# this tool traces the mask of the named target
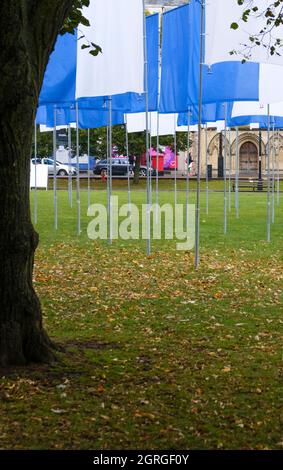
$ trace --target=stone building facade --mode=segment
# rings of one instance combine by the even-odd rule
[[[251,130],[243,128],[239,130],[239,176],[244,177],[257,178],[259,174],[260,151],[261,151],[262,171],[263,179],[267,173],[268,151],[268,141],[270,148],[270,169],[274,169],[282,174],[283,170],[283,132],[279,131],[271,132],[268,139],[268,131]],[[201,168],[202,166],[202,176],[206,175],[206,145],[208,150],[207,160],[209,165],[212,165],[212,176],[217,178],[219,165],[221,165],[219,158],[220,150],[222,145],[222,155],[224,155],[225,149],[225,135],[223,131],[220,138],[220,133],[215,130],[207,130],[207,135],[204,129],[201,136],[202,156]],[[236,174],[237,161],[236,154],[237,145],[236,140],[236,130],[227,130],[226,135],[227,167],[227,172],[231,169],[232,176]],[[191,151],[192,158],[197,162],[197,155],[198,133],[191,133],[192,146]]]

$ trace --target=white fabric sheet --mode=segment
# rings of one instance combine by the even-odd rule
[[[177,126],[178,114],[159,114],[159,136],[174,135],[175,129],[176,127],[176,132],[187,132],[187,126]],[[145,113],[134,113],[132,114],[127,114],[126,117],[127,121],[128,133],[143,132],[146,128],[146,117]],[[157,112],[150,112],[149,115],[149,127],[152,137],[157,137]],[[197,126],[190,126],[190,130],[193,131],[197,130]]]
[[[146,128],[146,117],[145,113],[131,113],[133,114],[129,114],[125,115],[125,120],[127,123],[127,127],[128,133],[130,133],[143,132]]]
[[[46,126],[47,125],[40,125],[40,131],[41,133],[46,132],[52,132],[54,128],[52,126],[51,128]],[[66,129],[69,127],[66,125],[64,126],[56,126],[56,131]],[[76,128],[76,124],[75,123],[71,123],[73,124],[70,124],[70,127],[74,129]]]
[[[178,115],[176,114],[159,114],[159,136],[170,135],[174,135],[175,131],[175,128],[177,132],[177,123]],[[153,114],[151,120],[151,136],[156,138],[157,134],[157,113],[151,113]]]
[[[244,0],[244,4],[239,6],[236,0],[211,0],[206,2],[206,44],[205,63],[209,65],[216,63],[234,60],[241,61],[245,53],[250,52],[251,56],[249,60],[260,63],[283,65],[283,55],[277,56],[278,55],[270,56],[266,47],[259,46],[247,49],[244,45],[250,45],[249,37],[259,33],[262,28],[266,25],[266,18],[259,15],[259,13],[254,13],[250,15],[248,22],[242,22],[241,17],[244,10],[250,8],[251,0]],[[270,39],[273,44],[275,38],[283,38],[283,26],[272,29],[271,37],[268,33],[263,40],[265,44],[269,44]],[[252,6],[258,6],[260,13],[270,5],[270,0],[255,0]],[[235,22],[239,24],[239,28],[235,30],[231,29],[231,24]],[[282,7],[281,3],[274,11],[278,13]],[[229,54],[234,50],[241,54],[233,55]]]
[[[173,114],[159,114],[159,136],[166,135],[173,135],[175,131],[175,127],[177,128],[177,115]],[[146,128],[146,117],[145,113],[134,113],[127,115],[128,132],[132,133],[144,131]],[[152,137],[157,137],[157,112],[150,112],[149,115],[149,121],[148,123],[150,132]]]
[[[187,132],[188,130],[188,126],[178,126],[176,130],[178,132]],[[191,125],[189,129],[190,132],[197,132],[198,130],[198,125]]]
[[[144,58],[143,35],[143,0],[91,0],[90,6],[83,9],[83,14],[89,19],[91,27],[80,26],[78,34],[85,37],[78,41],[76,98],[107,96],[129,92],[144,93]],[[95,57],[90,54],[88,49],[81,49],[81,45],[92,42],[102,47],[102,53]]]
[[[40,164],[36,164],[38,165],[31,164],[30,177],[30,188],[36,188],[34,187],[47,189],[48,187],[48,165]],[[35,174],[36,172],[36,176],[35,178]]]
[[[220,121],[212,122],[208,122],[207,124],[207,128],[210,129],[217,129],[217,132],[220,132],[224,130],[225,128],[225,121],[219,120]]]
[[[258,102],[237,102],[233,104],[232,114],[232,118],[236,117],[245,116],[267,116],[268,112],[268,108],[266,104],[262,104]],[[270,104],[270,115],[272,116],[283,117],[283,102],[276,103]]]
[[[283,67],[278,65],[262,64],[260,65],[259,84],[259,102],[266,104],[275,103],[283,101],[283,89],[282,85],[283,81]]]

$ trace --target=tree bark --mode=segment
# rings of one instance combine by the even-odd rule
[[[30,210],[30,158],[33,128],[39,94],[48,60],[54,46],[55,40],[73,2],[69,0],[2,0],[0,7],[0,67],[1,71],[0,80],[0,231],[0,365],[19,365],[31,362],[46,362],[54,358],[53,345],[43,328],[41,306],[33,286],[33,275],[34,255],[38,242],[38,235],[32,226]]]

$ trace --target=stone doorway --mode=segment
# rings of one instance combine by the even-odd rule
[[[243,174],[252,175],[256,175],[258,171],[259,158],[257,146],[253,143],[251,142],[246,142],[241,146],[240,151],[240,172]]]

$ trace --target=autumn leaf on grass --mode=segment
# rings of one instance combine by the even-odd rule
[[[242,420],[238,419],[240,420],[236,420],[236,425],[241,428],[244,428],[244,424]]]
[[[89,291],[92,292],[97,292],[98,288],[99,287],[89,287]]]
[[[100,415],[101,418],[106,421],[110,421],[110,417],[106,415]]]
[[[56,414],[62,414],[67,413],[67,411],[62,409],[60,409],[52,408],[51,411],[52,412]]]
[[[223,293],[222,292],[218,292],[214,295],[214,299],[219,299],[223,298]]]
[[[148,418],[152,420],[154,420],[156,418],[154,414],[147,412],[142,412],[138,410],[134,413],[134,415],[135,417],[140,418]]]

